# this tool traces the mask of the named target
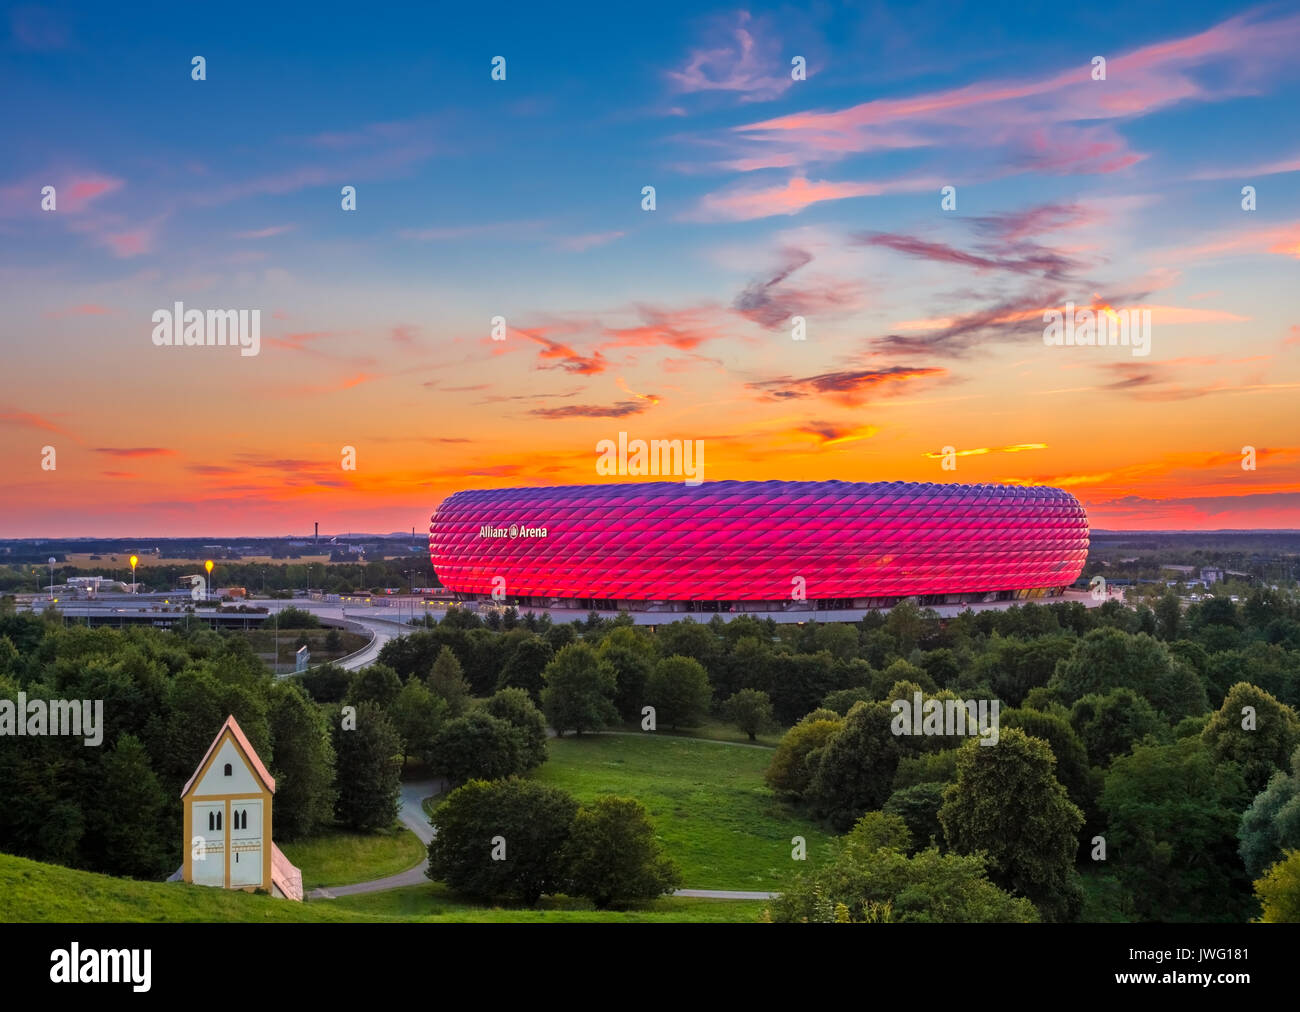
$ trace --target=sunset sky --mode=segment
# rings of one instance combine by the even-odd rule
[[[97,4],[4,7],[0,28],[0,475],[0,537],[236,535],[425,529],[436,503],[457,489],[615,481],[596,472],[600,439],[702,439],[705,478],[1045,483],[1077,495],[1096,529],[1300,528],[1300,6],[1194,3],[1020,5],[924,3],[782,6],[618,5],[426,5],[400,17],[371,5],[317,5],[309,18],[236,2],[144,15]],[[262,352],[153,345],[151,314],[178,301],[197,309],[261,309]],[[1044,344],[1044,312],[1067,304],[1151,311],[1151,351]],[[42,187],[56,187],[57,210],[42,211]],[[206,81],[190,78],[193,56],[206,58]],[[791,317],[806,318],[806,340],[792,340]],[[941,448],[956,449],[957,470],[941,469]],[[356,186],[356,211],[339,206],[346,185]],[[490,338],[494,316],[506,317],[506,340]],[[642,187],[655,186],[656,210],[642,210]],[[342,469],[342,447],[355,447],[357,470]],[[940,207],[944,186],[956,187],[956,210]],[[793,57],[806,59],[806,81],[791,78]],[[490,77],[496,55],[506,57],[506,80]],[[1243,210],[1242,187],[1255,187],[1256,210]],[[1255,448],[1256,470],[1242,469],[1243,446]]]

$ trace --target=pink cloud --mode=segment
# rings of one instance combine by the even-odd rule
[[[284,225],[272,226],[262,229],[235,233],[234,237],[240,239],[255,239],[268,238],[294,230],[297,225],[289,224]]]
[[[38,429],[66,436],[72,436],[67,430],[42,416],[27,412],[5,409],[0,407],[0,424],[9,424]]]
[[[99,176],[83,178],[75,178],[64,183],[59,192],[59,210],[80,210],[91,201],[100,196],[120,189],[124,184],[123,180],[114,178]]]
[[[65,309],[52,311],[46,315],[54,318],[84,316],[95,316],[111,314],[113,310],[99,304],[78,304]]]
[[[119,258],[128,258],[150,252],[152,248],[154,237],[153,230],[147,226],[131,231],[105,234],[100,237],[100,241],[111,249],[114,255]]]
[[[778,215],[793,215],[816,203],[865,196],[877,196],[890,192],[907,192],[935,188],[942,184],[935,180],[918,178],[888,182],[849,182],[812,181],[797,175],[783,184],[761,187],[737,187],[704,195],[692,211],[682,216],[683,220],[704,221],[743,221]]]
[[[793,83],[788,59],[783,58],[780,40],[772,36],[764,24],[758,21],[748,11],[740,11],[730,18],[718,18],[711,25],[705,47],[692,50],[684,66],[666,74],[676,93],[727,92],[739,95],[742,102],[770,100],[783,94]]]
[[[1287,68],[1300,41],[1300,15],[1266,18],[1250,15],[1229,19],[1193,36],[1148,45],[1109,59],[1105,81],[1092,81],[1090,64],[1084,60],[1060,72],[1036,78],[988,81],[901,98],[879,99],[838,110],[795,113],[733,128],[732,143],[740,147],[738,162],[761,166],[764,160],[798,156],[802,163],[906,146],[935,145],[1006,149],[1034,155],[1037,137],[1052,138],[1063,124],[1130,119],[1188,101],[1211,101],[1258,90],[1260,81]],[[1140,156],[1125,152],[1122,138],[1095,126],[1081,128],[1070,140],[1072,171],[1114,171]],[[1214,86],[1202,83],[1199,72],[1212,68],[1216,73]],[[1049,171],[1063,170],[1049,158],[1045,164]]]

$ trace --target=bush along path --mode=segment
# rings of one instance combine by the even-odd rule
[[[423,808],[423,800],[447,790],[447,781],[440,779],[402,782],[400,821],[414,833],[426,847],[433,837],[434,831]],[[358,894],[378,892],[426,883],[427,857],[416,866],[393,876],[356,884],[315,889],[307,895],[309,900],[328,899]],[[684,897],[738,900],[759,900],[775,898],[777,893],[697,889],[679,889],[672,894]]]

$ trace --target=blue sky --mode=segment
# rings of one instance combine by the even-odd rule
[[[594,479],[592,444],[626,427],[716,441],[713,477],[884,477],[1060,483],[1086,500],[1099,526],[1269,526],[1300,524],[1300,453],[1292,408],[1298,379],[1294,275],[1300,249],[1298,51],[1300,10],[1295,4],[715,6],[423,7],[393,14],[345,4],[270,11],[258,5],[113,8],[59,4],[7,6],[0,19],[5,155],[0,171],[0,286],[11,369],[0,383],[12,533],[81,522],[69,493],[103,503],[105,526],[133,529],[146,502],[167,530],[264,530],[294,523],[306,500],[344,527],[404,528],[457,487]],[[150,312],[174,302],[261,308],[267,349],[251,362],[161,354],[147,342]],[[1153,358],[1081,362],[1042,350],[1040,310],[1064,302],[1154,310]],[[173,417],[202,404],[224,420],[199,432],[158,432],[156,418],[95,408],[126,390]],[[933,450],[966,442],[969,473],[935,474]],[[67,449],[57,475],[33,470],[38,450],[56,436]],[[1245,444],[1263,448],[1270,467],[1247,477],[1230,465]],[[366,444],[369,469],[338,475],[339,445]],[[1105,434],[1091,443],[1055,415],[1091,419]],[[492,315],[509,319],[510,340],[495,346],[484,333]],[[792,346],[787,320],[805,316],[815,340]],[[58,212],[40,212],[40,188],[58,186]],[[357,186],[357,211],[340,210],[340,186]],[[940,186],[957,187],[956,212],[940,210]],[[1242,211],[1240,188],[1257,187],[1258,210]],[[807,80],[791,80],[791,57],[806,58]],[[206,58],[206,81],[190,79],[192,56]],[[1096,55],[1109,61],[1106,81],[1089,77]],[[641,210],[644,185],[656,187],[657,210]],[[489,76],[496,55],[506,57],[506,81]],[[1043,446],[1006,456],[998,446]]]

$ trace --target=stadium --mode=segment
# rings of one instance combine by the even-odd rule
[[[490,598],[524,607],[683,612],[747,612],[888,607],[909,596],[928,606],[1057,596],[1080,576],[1088,552],[1089,530],[1085,509],[1070,493],[1052,487],[881,482],[720,481],[693,486],[664,482],[461,491],[442,501],[431,519],[429,540],[431,562],[443,586],[462,600]]]

